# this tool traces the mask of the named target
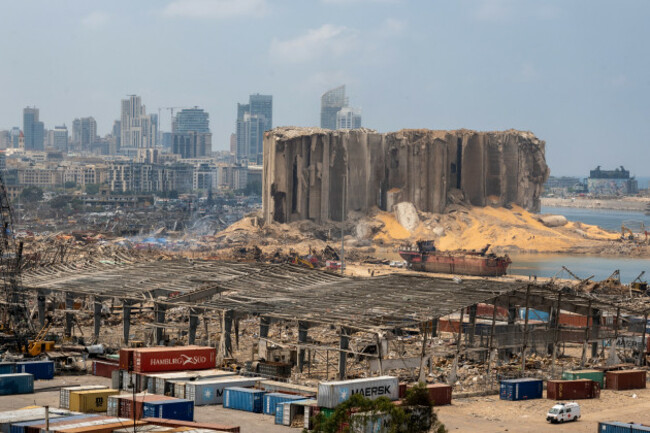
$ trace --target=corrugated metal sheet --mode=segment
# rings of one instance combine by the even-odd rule
[[[196,428],[205,429],[235,433],[240,433],[240,428],[237,426],[200,422],[196,422],[176,420],[152,418],[143,418],[142,422],[163,426],[187,428]]]
[[[151,402],[145,402],[143,405],[143,412],[145,417],[173,419],[188,421],[193,421],[194,416],[194,405],[192,401],[181,399],[174,399],[170,400],[167,400]]]
[[[650,432],[650,427],[637,424],[633,424],[618,422],[599,422],[598,427],[598,433],[639,433]]]
[[[97,417],[99,418],[88,421],[84,421],[68,424],[52,427],[48,430],[42,429],[39,431],[42,433],[52,433],[60,431],[69,429],[85,427],[118,423],[124,423],[132,421],[124,418],[104,417]]]
[[[187,399],[193,401],[197,405],[214,405],[223,403],[223,394],[225,388],[238,387],[246,388],[255,386],[260,380],[256,378],[249,378],[241,376],[230,376],[214,380],[198,381],[185,383],[185,395]]]
[[[263,396],[266,392],[259,390],[255,390],[237,387],[233,387],[224,389],[223,404],[224,408],[229,408],[258,413],[262,413],[263,409]]]
[[[359,393],[367,398],[374,399],[381,397],[386,397],[393,401],[399,399],[399,385],[397,377],[387,376],[380,377],[376,377],[334,382],[321,382],[318,387],[318,402],[319,406],[329,408],[334,408],[340,403],[347,400],[353,394]]]
[[[264,395],[263,399],[264,403],[264,414],[270,415],[274,415],[276,410],[276,406],[281,403],[298,400],[302,400],[305,398],[302,396],[294,395],[282,393],[269,393]]]
[[[102,385],[90,385],[86,386],[80,385],[82,386],[65,387],[60,389],[60,400],[59,407],[65,409],[69,409],[69,399],[71,391],[80,391],[102,389],[106,389],[109,387]]]
[[[45,426],[46,420],[45,418],[41,418],[33,420],[17,423],[13,423],[10,428],[10,433],[24,433],[29,430],[34,430],[29,427],[35,427],[36,431],[40,431],[40,428]],[[97,415],[81,414],[79,415],[62,416],[53,418],[50,415],[50,424],[55,425],[59,423],[66,423],[71,422],[77,420],[81,420],[96,416]],[[42,409],[41,415],[44,416],[44,409]]]
[[[0,374],[11,374],[16,373],[16,366],[14,362],[1,362],[0,365]]]
[[[45,414],[45,410],[42,406],[37,408],[16,410],[0,412],[0,430],[4,433],[9,433],[11,424],[16,423],[40,419],[44,417]],[[60,409],[50,408],[49,413],[50,419],[53,419],[68,415],[72,412]]]
[[[0,395],[8,395],[32,393],[34,392],[34,375],[27,373],[16,373],[14,374],[10,374],[0,375]]]
[[[16,371],[19,373],[29,373],[33,375],[35,380],[45,379],[43,380],[53,379],[54,375],[54,361],[24,361],[16,363]]]

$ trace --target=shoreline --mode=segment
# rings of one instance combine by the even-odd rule
[[[542,197],[541,202],[542,206],[553,207],[578,208],[583,209],[603,209],[610,210],[627,211],[644,213],[649,210],[650,202],[650,198],[642,197],[641,198],[635,197],[616,199],[573,198]]]

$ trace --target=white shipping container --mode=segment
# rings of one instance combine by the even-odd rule
[[[40,433],[53,433],[57,431],[76,428],[85,427],[118,423],[127,423],[133,421],[125,418],[118,418],[116,417],[114,418],[96,419],[92,421],[85,421],[80,420],[79,422],[63,425],[59,425],[55,426],[55,430],[47,430],[44,428],[40,429]]]
[[[0,412],[0,431],[3,433],[9,433],[10,431],[11,424],[25,422],[42,419],[45,417],[45,407],[37,407],[39,408],[14,410],[2,412]],[[68,410],[49,408],[49,416],[51,420],[61,417],[73,414]]]
[[[318,405],[327,408],[334,408],[339,404],[349,399],[354,394],[360,394],[367,398],[374,400],[380,397],[386,397],[393,401],[399,399],[399,388],[398,378],[390,376],[382,376],[380,377],[375,377],[333,382],[320,382],[318,388]]]
[[[149,381],[154,380],[154,385],[149,391],[156,394],[164,394],[165,382],[171,380],[188,380],[206,378],[213,378],[225,376],[232,376],[236,374],[233,372],[217,369],[211,369],[207,370],[186,371],[152,374],[148,374]]]
[[[77,386],[61,388],[60,391],[60,402],[59,407],[63,409],[69,409],[70,395],[70,391],[82,391],[100,389],[107,389],[107,386],[99,385],[89,385],[87,386]]]
[[[253,387],[257,385],[261,379],[242,376],[230,376],[220,378],[188,382],[185,383],[185,391],[186,399],[194,402],[196,406],[207,405],[215,405],[223,403],[223,393],[225,388],[232,387]]]

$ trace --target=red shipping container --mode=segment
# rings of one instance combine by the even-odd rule
[[[214,368],[216,367],[216,349],[211,347],[187,346],[181,346],[177,347],[156,347],[135,349],[133,356],[134,371],[143,373],[148,372],[171,371],[200,370]]]
[[[617,371],[610,371],[606,372],[606,389],[618,390],[639,389],[646,388],[646,371],[642,370],[621,370]]]
[[[598,398],[600,395],[600,385],[599,383],[589,379],[579,379],[575,380],[551,380],[547,381],[547,398],[554,400],[564,400],[587,399]]]
[[[128,371],[132,371],[133,367],[133,359],[134,349],[120,349],[119,354],[119,368]]]
[[[119,369],[119,364],[105,361],[101,361],[95,360],[93,363],[93,375],[102,377],[111,378],[112,372]]]
[[[240,426],[233,426],[217,424],[188,421],[154,418],[143,418],[142,421],[150,424],[167,427],[188,427],[192,429],[207,429],[226,432],[236,433],[240,433]]]
[[[452,396],[452,387],[448,385],[444,384],[427,384],[427,390],[428,388],[430,398],[434,404],[434,406],[448,405],[451,404]]]
[[[136,396],[135,408],[135,419],[140,419],[143,415],[143,403],[146,402],[166,400],[174,399],[173,397],[151,394],[147,395]],[[133,396],[125,398],[120,398],[119,403],[120,406],[118,416],[124,418],[133,419]]]

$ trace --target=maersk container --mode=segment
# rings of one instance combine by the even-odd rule
[[[263,397],[266,392],[259,390],[236,387],[232,387],[230,388],[225,388],[223,396],[223,404],[224,408],[236,409],[250,412],[259,413],[263,413]]]
[[[508,400],[515,401],[520,400],[537,399],[542,398],[543,387],[543,383],[542,379],[526,378],[518,379],[502,380],[500,384],[500,398],[503,400]]]
[[[16,373],[16,364],[13,362],[0,362],[0,374],[12,374]]]
[[[149,402],[145,402],[143,406],[143,412],[145,417],[172,419],[187,421],[193,421],[194,405],[192,401],[181,399],[172,399],[170,400],[166,400]]]
[[[302,400],[306,398],[302,396],[280,393],[270,393],[264,395],[263,399],[264,403],[264,414],[269,415],[275,415],[276,407],[278,404],[290,401]]]
[[[367,398],[374,400],[380,397],[386,397],[393,401],[399,399],[399,383],[398,378],[390,376],[382,376],[380,377],[375,377],[333,382],[320,382],[318,388],[318,402],[319,406],[327,408],[334,408],[339,404],[349,399],[351,395],[359,393]]]
[[[34,391],[34,375],[27,373],[16,373],[14,374],[8,374],[0,375],[0,395],[7,395],[33,393]]]
[[[603,389],[605,384],[603,371],[597,370],[575,370],[573,371],[567,371],[563,372],[562,377],[563,381],[564,380],[589,379],[599,383],[601,389]]]
[[[79,386],[65,387],[60,389],[60,402],[59,407],[65,409],[70,409],[70,391],[82,391],[102,389],[106,389],[109,387],[102,385],[92,385],[84,386],[83,385]]]
[[[16,363],[16,372],[21,373],[29,373],[33,375],[35,380],[43,379],[48,380],[54,378],[54,361],[24,361]]]
[[[290,401],[278,404],[276,408],[276,424],[281,424],[285,426],[291,426],[294,420],[298,417],[302,417],[302,420],[297,420],[303,424],[304,424],[304,417],[309,415],[309,408],[317,403],[316,399],[308,399]],[[281,412],[280,421],[278,417],[278,412]]]
[[[638,424],[632,424],[620,422],[599,422],[598,427],[598,433],[641,433],[650,432],[650,426],[645,426]]]
[[[230,376],[217,379],[207,380],[203,381],[185,382],[185,398],[189,400],[194,401],[195,405],[215,405],[223,403],[224,388],[240,387],[244,388],[256,386],[259,381],[259,378],[249,378],[241,376]]]
[[[28,429],[28,427],[39,426],[46,423],[46,418],[40,418],[33,420],[11,424],[10,433],[25,433]],[[51,418],[49,423],[54,424],[60,422],[76,421],[76,420],[89,418],[97,415],[81,414],[77,415],[64,416],[56,418]],[[43,416],[45,411],[41,410],[42,414],[40,415]],[[40,430],[40,427],[37,429]]]

